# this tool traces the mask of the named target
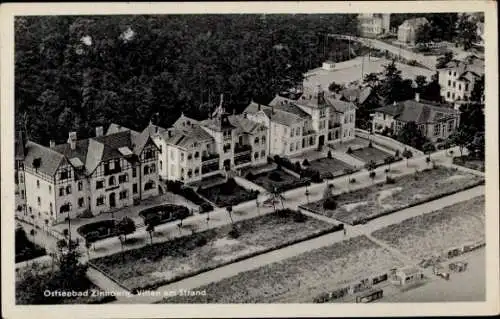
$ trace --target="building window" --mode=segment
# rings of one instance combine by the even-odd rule
[[[452,99],[455,99],[455,93],[453,91],[452,95]]]
[[[37,197],[38,206],[41,206],[41,198],[39,197]]]
[[[133,178],[136,178],[137,176],[137,169],[139,168],[133,167],[132,168],[132,174]]]
[[[199,174],[199,168],[195,168],[194,173],[195,176],[198,176]]]
[[[49,209],[51,216],[53,213],[53,206],[52,202],[50,203],[49,204]]]
[[[290,136],[293,137],[294,135],[294,130],[295,132],[294,128],[291,128],[291,131]]]
[[[254,142],[254,144],[259,144],[259,137],[255,137]]]
[[[181,162],[184,162],[184,153],[181,153]]]
[[[326,116],[326,110],[325,109],[321,109],[320,112],[320,118],[322,118]]]
[[[60,179],[65,180],[63,179],[67,179],[71,177],[70,175],[70,171],[65,169],[61,171],[60,174]]]
[[[456,86],[456,82],[454,80],[453,84],[453,88],[457,87]]]
[[[462,89],[461,84],[459,82],[458,89],[461,90]]]
[[[115,178],[116,177],[113,176],[109,177],[108,184],[110,186],[114,186],[115,184]]]
[[[120,175],[118,179],[119,179],[119,182],[120,184],[125,183],[128,181],[128,175],[126,174],[122,174],[124,175]]]
[[[59,192],[59,196],[64,196],[64,187],[60,187]]]
[[[40,189],[40,182],[38,179],[36,183],[38,189],[39,187]]]
[[[451,71],[450,72],[449,70],[448,75],[451,76]]]
[[[81,196],[78,200],[78,207],[81,208],[84,206],[84,198],[82,197]]]
[[[454,77],[456,77],[456,71],[454,71],[453,74]]]
[[[156,166],[154,163],[150,165],[150,173],[152,173],[156,172]]]
[[[96,206],[100,206],[104,205],[104,200],[105,200],[104,196],[101,196],[97,198],[96,201]]]
[[[25,194],[24,190],[21,190],[21,199],[24,199],[25,198]]]
[[[162,154],[162,145],[159,145],[159,153]]]
[[[266,141],[266,136],[262,136],[261,139],[262,146],[263,145],[265,145]]]
[[[162,162],[160,159],[159,163],[159,167],[161,171],[162,169]]]
[[[144,166],[143,171],[143,175],[148,175],[149,171],[149,168],[146,164],[146,166]]]
[[[228,153],[231,149],[231,145],[229,144],[225,144],[223,148],[224,153]]]
[[[453,131],[454,127],[454,121],[449,121],[448,124],[448,132],[449,132]]]
[[[194,154],[194,158],[199,158],[199,153],[197,150]]]
[[[465,91],[468,91],[469,89],[469,85],[467,82],[465,85]]]
[[[133,194],[137,194],[138,190],[137,183],[134,183],[133,186]]]
[[[127,194],[127,190],[122,190],[124,191],[119,192],[119,199],[122,200],[127,198],[128,197]]]
[[[451,80],[448,80],[448,86],[451,86]]]
[[[144,158],[146,159],[150,159],[154,157],[154,151],[152,149],[149,149],[145,150]]]
[[[260,154],[261,158],[264,158],[265,156],[265,151],[263,150],[262,149]]]
[[[83,184],[80,180],[78,183],[78,191],[82,191],[83,187]]]
[[[71,194],[72,193],[72,189],[71,185],[68,185],[66,188],[66,192],[67,194]]]
[[[447,98],[450,98],[450,92],[448,90],[447,94]]]
[[[52,189],[51,185],[48,185],[49,193],[50,195],[52,191]],[[21,176],[22,176],[22,175],[21,174]]]
[[[152,181],[148,181],[145,185],[144,189],[145,191],[150,190],[154,188],[154,182]]]
[[[300,141],[296,142],[296,150],[299,150],[300,146]]]
[[[254,159],[258,159],[259,155],[258,151],[257,153],[256,151],[254,154]]]
[[[96,181],[96,189],[100,189],[104,187],[104,181],[102,180],[98,181]]]
[[[290,145],[290,152],[293,152],[294,150],[294,145],[292,142]]]
[[[189,153],[187,156],[187,159],[188,161],[192,159],[192,154]]]
[[[434,135],[436,136],[440,134],[441,129],[441,125],[438,123],[439,124],[435,124],[434,127]]]

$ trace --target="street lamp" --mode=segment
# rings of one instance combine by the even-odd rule
[[[307,203],[309,204],[309,197],[310,193],[308,189],[308,187],[306,184],[306,188],[305,195],[307,199]]]

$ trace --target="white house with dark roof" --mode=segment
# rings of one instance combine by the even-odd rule
[[[220,105],[211,118],[202,121],[198,121],[182,115],[169,129],[161,129],[161,132],[153,137],[160,150],[159,164],[161,177],[170,180],[177,180],[187,183],[191,183],[199,181],[203,178],[230,170],[236,171],[245,167],[266,164],[268,153],[268,135],[266,126],[248,119],[245,115],[228,115]]]
[[[268,105],[263,105],[253,102],[245,109],[244,113],[250,119],[268,126],[269,132],[269,151],[270,155],[291,156],[310,150],[320,148],[326,144],[342,142],[354,139],[354,134],[356,106],[351,102],[345,102],[325,93],[320,87],[315,90],[307,88],[298,99],[294,100],[279,96],[275,97]]]
[[[466,101],[470,101],[472,92],[476,81],[479,80],[484,73],[485,66],[484,61],[475,56],[470,56],[462,61],[456,60],[450,61],[445,67],[438,70],[439,74],[439,82],[441,89],[441,95],[446,102]]]
[[[398,28],[398,42],[409,43],[415,44],[417,34],[419,28],[424,25],[429,24],[429,21],[424,17],[414,18],[405,20]]]
[[[112,124],[105,136],[102,127],[96,128],[96,137],[78,140],[75,132],[70,132],[67,143],[56,145],[52,141],[49,148],[28,140],[25,146],[24,169],[27,213],[40,223],[54,224],[63,221],[67,218],[73,218],[85,212],[89,212],[95,215],[131,205],[135,202],[158,194],[157,148],[150,136],[149,126],[141,133]]]
[[[391,130],[396,135],[408,122],[414,122],[420,130],[430,141],[435,142],[439,139],[443,140],[449,137],[458,127],[460,123],[460,112],[452,108],[431,102],[425,101],[420,101],[418,92],[414,100],[408,100],[388,105],[375,109],[372,115],[372,128],[373,132],[382,132],[386,128]]]

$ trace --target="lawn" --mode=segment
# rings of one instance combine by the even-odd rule
[[[257,198],[258,193],[254,191],[250,191],[242,187],[235,182],[234,179],[228,179],[226,182],[205,188],[199,187],[197,190],[198,193],[216,205],[220,207],[232,206],[244,202]]]
[[[416,179],[414,174],[412,174],[396,177],[393,184],[388,184],[384,182],[350,192],[342,193],[335,196],[337,208],[333,210],[327,209],[323,209],[323,200],[305,205],[307,209],[319,214],[333,218],[349,224],[356,224],[362,219],[371,219],[434,199],[460,191],[478,184],[484,182],[484,178],[478,176],[474,174],[467,173],[450,168],[440,167],[433,169],[427,169],[418,173]]]
[[[485,172],[485,163],[484,159],[479,159],[472,157],[467,156],[463,156],[461,157],[454,157],[453,159],[453,163],[457,165],[463,166],[472,169],[477,170],[483,172]]]
[[[330,158],[326,157],[326,158],[317,159],[310,162],[310,167],[311,167],[320,172],[320,176],[322,177],[326,175],[330,175],[334,177],[345,174],[345,169],[354,169],[354,167],[342,161],[338,160],[334,158]]]
[[[372,235],[377,238],[396,248],[404,253],[417,259],[423,259],[435,255],[440,255],[449,249],[462,246],[467,243],[472,242],[477,242],[485,240],[485,196],[480,196],[475,198],[446,207],[440,210],[411,218],[404,221],[398,224],[391,225],[376,231]]]
[[[265,172],[255,175],[247,175],[246,178],[252,182],[260,186],[269,191],[272,191],[275,187],[281,192],[292,189],[304,186],[308,184],[308,180],[300,179],[288,173],[281,169],[276,169],[274,170]]]
[[[310,303],[319,294],[332,291],[336,288],[345,284],[387,271],[394,267],[403,266],[397,259],[364,236],[360,236],[321,248],[275,263],[270,264],[196,289],[199,290],[206,290],[206,295],[193,297],[179,296],[164,299],[161,303],[273,303],[284,302],[291,303],[306,302]]]
[[[102,269],[126,287],[132,288],[152,288],[230,263],[240,259],[269,251],[293,243],[340,229],[338,227],[300,214],[304,219],[298,221],[295,216],[281,216],[275,213],[269,214],[235,223],[238,230],[239,236],[233,236],[231,224],[211,229],[188,236],[176,238],[170,241],[156,244],[91,260],[95,265]]]
[[[395,155],[386,152],[374,147],[366,147],[358,149],[352,151],[350,155],[355,157],[366,163],[373,161],[378,165],[384,163],[384,159],[391,155]]]

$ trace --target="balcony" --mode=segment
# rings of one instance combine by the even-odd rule
[[[202,157],[202,164],[205,165],[209,165],[214,163],[218,163],[219,161],[219,154],[215,154],[215,153],[213,154],[204,154]]]
[[[235,165],[237,166],[249,163],[251,162],[251,151],[247,151],[249,152],[241,153],[240,152],[239,156],[235,156],[234,161]]]
[[[336,122],[334,123],[330,122],[328,126],[329,130],[330,129],[341,127],[341,123],[340,122]]]
[[[316,135],[316,131],[312,130],[303,130],[302,132],[302,136],[305,137],[311,136],[312,135]]]
[[[250,154],[252,150],[252,149],[251,145],[243,144],[244,145],[238,144],[236,144],[234,148],[234,150],[235,156],[239,155],[243,155]]]
[[[218,157],[214,159],[212,159],[210,160],[202,163],[202,166],[201,171],[202,175],[207,174],[211,172],[219,170],[219,159]]]

